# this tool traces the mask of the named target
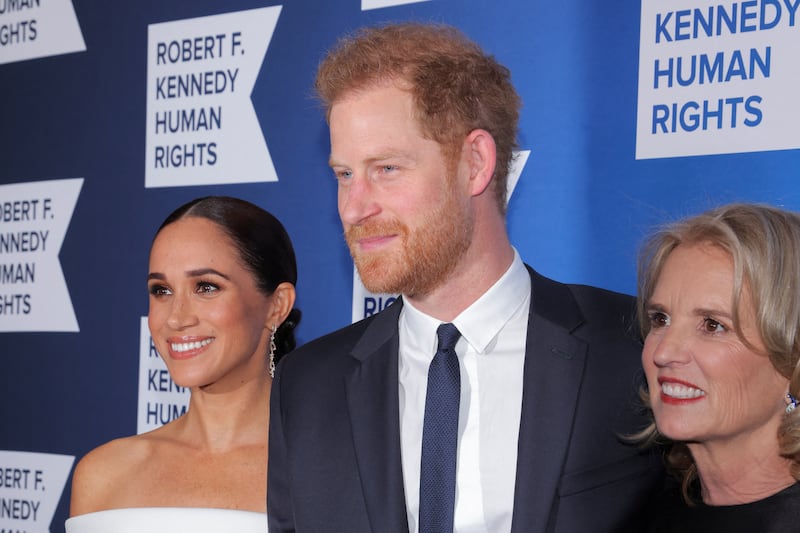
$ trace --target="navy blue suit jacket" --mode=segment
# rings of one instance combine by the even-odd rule
[[[617,435],[639,430],[647,423],[636,414],[636,392],[643,378],[640,363],[641,346],[634,329],[634,298],[592,287],[557,283],[531,270],[532,292],[524,368],[524,382],[512,527],[514,533],[638,531],[644,505],[661,485],[663,474],[658,458],[622,442]],[[398,322],[402,299],[383,312],[311,342],[294,351],[280,362],[271,394],[268,481],[268,511],[270,532],[404,532],[408,531],[400,452],[398,377]]]

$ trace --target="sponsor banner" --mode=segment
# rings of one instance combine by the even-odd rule
[[[151,338],[147,321],[147,317],[140,317],[140,347],[137,433],[140,434],[157,428],[177,418],[186,412],[189,404],[190,392],[188,388],[176,385],[171,378],[163,360],[157,351]]]
[[[0,450],[0,531],[33,533],[48,532],[57,506],[60,500],[74,460],[74,456],[41,453]]]
[[[83,178],[20,183],[0,186],[0,332],[78,332],[79,328],[58,256],[83,183]]]
[[[0,64],[20,61],[75,52],[85,51],[86,47],[78,21],[71,0],[0,0]]]
[[[797,52],[800,48],[800,4],[795,0],[748,0],[744,1],[678,0],[642,0],[641,16],[636,158],[641,159],[788,149],[800,148],[800,108],[797,104],[797,95],[800,90],[800,64],[797,60]]]
[[[379,312],[392,303],[397,299],[397,294],[387,294],[373,293],[366,289],[361,281],[356,268],[354,266],[353,277],[353,290],[352,311],[351,318],[353,323]],[[524,150],[516,153],[514,160],[509,170],[507,188],[508,186],[507,198],[509,202],[530,154],[530,150]]]
[[[278,179],[250,96],[281,10],[281,5],[252,10],[155,24],[148,26],[148,47],[145,187],[159,187],[274,181]]]

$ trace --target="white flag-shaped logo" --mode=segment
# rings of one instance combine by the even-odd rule
[[[81,31],[71,0],[19,0],[15,2],[3,0],[0,4],[4,9],[0,10],[0,64],[58,55],[87,50]]]
[[[155,24],[148,27],[148,53],[145,186],[156,187],[274,181],[278,178],[250,97],[280,13],[281,5],[252,10]]]
[[[48,532],[57,506],[61,498],[65,484],[74,460],[73,456],[29,452],[7,451],[0,451],[0,466],[2,470],[2,483],[0,483],[0,500],[4,511],[0,517],[0,531],[35,533]]]
[[[0,185],[0,331],[78,332],[79,328],[58,256],[83,183],[82,178]]]

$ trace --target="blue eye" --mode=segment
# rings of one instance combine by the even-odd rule
[[[351,179],[353,175],[352,171],[348,170],[340,170],[334,172],[336,179],[340,181],[345,181]]]

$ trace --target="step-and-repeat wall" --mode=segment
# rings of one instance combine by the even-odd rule
[[[523,101],[519,155],[512,173],[508,222],[512,241],[526,261],[548,276],[634,293],[636,250],[644,235],[658,223],[734,200],[760,201],[800,210],[800,28],[798,0],[626,0],[610,3],[597,0],[384,0],[192,1],[0,0],[0,473],[0,531],[61,531],[68,512],[70,474],[76,460],[90,449],[113,438],[146,431],[182,414],[189,392],[173,384],[151,345],[147,324],[147,255],[154,231],[170,210],[196,196],[215,194],[239,196],[263,206],[283,221],[295,244],[299,263],[298,304],[304,315],[297,333],[301,343],[384,308],[394,298],[365,292],[355,276],[336,213],[336,184],[327,165],[327,128],[311,90],[317,62],[338,36],[362,25],[411,19],[450,23],[462,29],[510,68]]]

